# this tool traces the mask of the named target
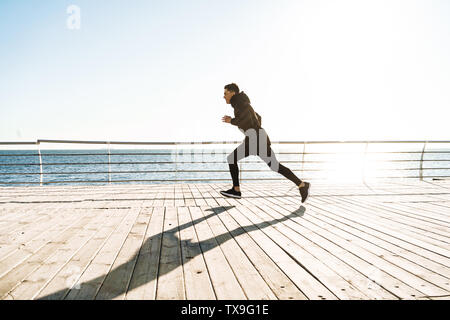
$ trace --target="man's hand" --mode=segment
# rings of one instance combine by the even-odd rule
[[[224,117],[223,115],[222,122],[231,123],[231,119],[233,119],[229,116],[225,115]]]

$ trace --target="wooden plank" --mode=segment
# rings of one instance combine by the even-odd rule
[[[216,201],[218,206],[225,207],[227,207],[229,203],[224,199],[224,196],[223,196],[218,192],[224,188],[219,187],[221,186],[220,185],[210,184],[210,189],[209,193],[214,200]]]
[[[414,288],[422,292],[426,295],[438,295],[445,294],[446,291],[428,282],[381,258],[375,254],[367,250],[367,245],[363,246],[359,244],[357,238],[330,225],[322,221],[319,223],[310,219],[310,215],[305,215],[305,217],[302,221],[303,225],[308,227],[310,229],[312,228],[326,234],[327,238],[349,251],[378,267],[379,269],[387,272]]]
[[[443,256],[450,259],[450,250],[446,249],[447,245],[441,241],[433,240],[428,237],[409,230],[401,224],[383,220],[377,219],[375,212],[377,211],[364,208],[358,207],[358,220],[366,222],[372,226],[389,234],[400,234],[400,238]],[[338,208],[348,210],[350,204],[341,205],[338,199],[335,204],[336,205],[326,207],[322,205],[321,207],[332,210],[337,207]]]
[[[155,207],[160,207],[164,206],[164,192],[160,191],[158,191],[154,200],[153,205]]]
[[[418,261],[421,266],[425,258],[419,256],[418,253],[427,253],[427,257],[431,260],[426,260],[432,262],[436,259],[441,263],[441,267],[446,264],[450,263],[449,259],[436,254],[431,253],[416,246],[412,246],[407,243],[405,247],[402,243],[402,241],[398,241],[389,234],[384,233],[380,233],[377,238],[373,237],[372,239],[380,239],[383,241],[384,239],[389,240],[389,242],[385,241],[389,246],[389,243],[394,243],[400,248],[405,248],[409,250],[414,256],[410,260],[414,261]],[[344,214],[344,210],[336,206],[333,210],[334,214],[331,214],[332,218],[338,219],[342,216],[343,222],[351,225],[358,226],[361,230],[360,224],[358,220],[359,215],[359,211],[357,209],[346,207],[345,213],[348,213],[348,216],[341,215],[337,215],[334,213],[339,212],[339,213],[343,212]],[[364,237],[368,234],[374,233],[370,230],[361,225],[365,232]],[[350,215],[353,212],[357,214],[354,216]],[[395,248],[393,245],[391,248]],[[327,213],[329,211],[324,211]]]
[[[383,256],[388,259],[393,259],[397,260],[396,257],[402,258],[401,260],[405,265],[405,268],[408,269],[406,265],[410,265],[410,267],[416,270],[417,266],[422,266],[443,276],[450,275],[450,267],[437,263],[432,260],[422,257],[413,250],[417,248],[413,246],[402,246],[401,242],[396,242],[394,238],[373,232],[370,228],[365,227],[359,224],[356,219],[350,220],[343,218],[339,215],[336,215],[337,211],[335,210],[331,213],[325,210],[322,210],[320,216],[316,217],[336,226],[342,229],[347,230],[353,234],[374,244],[383,249],[387,249],[384,251],[377,251],[378,254]],[[425,272],[423,269],[420,273]]]
[[[26,300],[33,299],[39,292],[58,272],[77,252],[83,245],[89,241],[95,233],[97,227],[103,225],[106,221],[102,213],[97,211],[95,217],[85,225],[78,228],[78,232],[74,234],[60,245],[47,257],[41,263],[38,268],[24,278],[21,283],[13,290],[9,292],[9,296],[14,297],[15,300]]]
[[[197,206],[206,206],[207,204],[205,200],[203,198],[197,187],[197,184],[191,184],[190,186],[191,192],[193,195],[196,207]]]
[[[175,185],[175,195],[174,206],[177,207],[184,207],[185,205],[185,203],[183,195],[183,190],[181,186],[182,185]]]
[[[119,252],[98,293],[95,300],[108,300],[112,299],[123,300],[127,291],[137,259],[151,215],[151,210],[141,209],[138,217]]]
[[[190,184],[186,184],[185,186],[183,183],[182,191],[183,189],[183,194],[185,205],[186,206],[194,206],[196,205],[193,194],[192,195]]]
[[[262,210],[256,206],[249,207],[250,210],[245,212],[248,218],[264,227],[263,232],[267,234],[270,238],[280,246],[299,264],[308,272],[312,274],[335,295],[340,299],[367,299],[368,297],[340,276],[335,271],[302,247],[298,243],[301,236],[293,232],[282,223],[292,217],[286,216],[279,220],[273,219]]]
[[[138,216],[140,208],[126,209],[128,210],[125,218],[119,226],[118,230],[108,239],[108,241],[101,249],[89,265],[73,287],[68,293],[65,298],[67,300],[76,300],[80,299],[85,300],[90,300],[95,298],[104,280],[116,258],[118,253]]]
[[[52,239],[50,238],[70,224],[71,220],[73,222],[76,217],[67,212],[62,214],[58,215],[59,221],[54,221],[54,224],[48,229],[43,231],[41,230],[27,232],[19,239],[11,239],[11,242],[4,246],[4,254],[0,261],[0,277],[4,276],[7,273],[24,261]]]
[[[58,246],[69,238],[74,234],[78,232],[78,228],[84,225],[94,218],[93,213],[88,213],[78,219],[77,219],[75,223],[67,227],[60,232],[49,242],[47,241],[44,246],[30,256],[19,265],[10,270],[0,278],[0,297],[7,295],[12,290],[29,274],[38,268],[48,255],[55,250]]]
[[[331,206],[327,206],[317,202],[315,198],[310,200],[309,204],[326,211],[333,215],[339,212],[339,215],[352,220],[352,224],[356,223],[365,227],[365,232],[377,232],[382,238],[389,237],[391,242],[395,242],[396,244],[406,248],[413,248],[410,250],[419,253],[423,256],[439,262],[445,265],[448,265],[448,258],[425,249],[430,249],[426,243],[423,249],[421,246],[423,244],[400,233],[401,229],[396,232],[392,230],[385,230],[386,224],[375,224],[373,219],[368,218],[360,213],[359,209],[354,211],[355,214],[351,214],[351,207],[346,204],[341,206],[339,200],[336,200],[335,205]],[[295,204],[295,201],[291,200],[291,204]],[[275,199],[276,202],[279,199]],[[412,243],[414,247],[411,246]]]
[[[389,251],[369,241],[368,236],[363,233],[356,232],[345,225],[340,223],[335,220],[328,219],[322,215],[315,220],[319,223],[325,222],[335,226],[335,230],[342,230],[349,234],[342,233],[347,240],[355,244],[357,244],[387,261],[441,288],[446,290],[450,290],[449,279],[443,276],[442,274],[450,275],[446,267],[441,267],[438,274],[431,271],[418,264],[417,265],[417,260],[409,260],[398,255],[398,250]],[[314,215],[312,218],[316,218]]]
[[[397,299],[397,297],[380,286],[373,286],[372,281],[362,274],[352,264],[348,264],[344,261],[340,259],[340,255],[326,250],[314,241],[315,238],[312,232],[302,227],[301,223],[297,223],[304,214],[304,210],[297,210],[294,206],[284,207],[287,211],[283,214],[279,213],[276,209],[262,204],[260,208],[266,213],[267,219],[273,218],[289,227],[291,230],[284,231],[285,234],[290,236],[290,238],[338,274],[350,284],[360,291],[363,295],[359,294],[359,298],[382,299]],[[296,214],[288,220],[285,215],[289,212]],[[342,291],[348,290],[345,288],[338,288]],[[298,233],[293,233],[293,231]]]
[[[447,296],[441,296],[431,297],[431,300],[450,300],[450,295],[445,295]]]
[[[381,269],[377,265],[365,260],[357,254],[348,250],[346,247],[335,241],[320,229],[311,223],[311,225],[303,218],[310,214],[312,209],[307,209],[299,223],[302,228],[301,232],[310,239],[314,241],[317,245],[330,252],[344,262],[352,266],[369,279],[368,284],[372,285],[372,281],[375,289],[380,286],[399,297],[403,299],[415,299],[423,294],[412,287],[400,281],[388,273]],[[286,214],[290,212],[283,208],[287,205],[277,206],[270,202],[268,204],[278,211]],[[300,218],[292,217],[294,221]],[[262,199],[261,201],[270,201],[268,200]],[[294,210],[295,206],[290,208]],[[277,200],[271,199],[272,202]]]
[[[164,231],[162,239],[161,255],[156,295],[156,299],[161,300],[167,300],[171,299],[180,300],[185,299],[185,291],[183,277],[183,271],[181,257],[180,239],[179,237],[177,211],[175,207],[165,207],[165,212]]]
[[[349,250],[341,243],[337,242],[326,234],[302,221],[301,225],[306,228],[297,228],[300,230],[318,245],[327,250],[347,264],[352,266],[365,276],[367,277],[368,289],[376,289],[383,288],[402,299],[415,299],[423,294],[412,287],[401,281],[372,262],[357,252]]]
[[[419,253],[419,250],[424,256],[431,257],[437,259],[444,264],[448,263],[447,259],[439,255],[434,254],[421,248],[416,247],[412,246],[408,243],[396,238],[391,237],[391,233],[379,233],[379,235],[375,234],[380,231],[374,230],[371,223],[366,224],[370,228],[363,227],[365,233],[373,234],[377,236],[382,239],[387,238],[390,242],[395,244],[400,247],[405,248],[413,252]],[[341,210],[345,210],[346,214],[354,210],[355,214],[351,221],[349,219],[349,225],[361,226],[360,211],[356,209],[352,210],[353,206],[344,205]],[[330,215],[334,217],[339,217],[336,215],[338,207],[334,206],[328,210],[326,208],[324,212],[330,212]],[[415,257],[411,260],[417,263],[417,260],[425,260],[419,256],[415,255]],[[431,261],[427,260],[429,265],[436,267],[438,265]],[[324,207],[320,203],[316,205],[320,208]],[[401,235],[398,236],[401,240]],[[400,251],[400,256],[402,253]],[[316,199],[313,200],[316,202]],[[351,217],[347,217],[347,219]]]
[[[233,272],[222,252],[215,237],[205,219],[210,217],[215,213],[203,214],[207,207],[189,207],[193,223],[206,264],[209,271],[210,277],[217,299],[224,300],[247,299]]]
[[[365,236],[373,236],[373,238],[380,239],[386,243],[391,244],[394,248],[398,248],[397,254],[408,258],[408,253],[414,253],[412,260],[418,262],[422,259],[426,259],[435,263],[436,263],[438,268],[444,267],[448,264],[448,260],[449,259],[435,253],[419,247],[406,241],[401,238],[402,235],[383,232],[383,229],[374,229],[371,224],[361,220],[356,216],[350,213],[349,210],[343,210],[337,207],[332,210],[323,209],[320,205],[315,208],[322,209],[321,214],[331,217],[348,225],[353,226],[364,233]]]
[[[434,218],[439,220],[440,221],[444,221],[448,224],[449,222],[450,212],[449,208],[450,204],[450,196],[448,201],[435,202],[425,203],[420,203],[420,207],[424,210],[424,214],[428,217],[431,213],[432,214]],[[402,204],[406,207],[412,208],[415,206],[407,204]]]
[[[0,230],[1,234],[11,229],[13,223],[20,220],[24,217],[30,216],[32,213],[36,213],[42,211],[42,209],[49,208],[48,204],[42,203],[23,204],[13,203],[9,203],[5,204],[0,204]]]
[[[306,300],[307,298],[283,272],[277,265],[258,245],[247,233],[244,228],[239,225],[231,216],[225,208],[223,207],[215,210],[218,216],[227,229],[232,235],[264,280],[274,293],[278,299],[285,300],[289,300],[293,299],[298,300]]]
[[[390,221],[396,221],[393,223],[398,223],[410,230],[421,233],[437,240],[447,242],[450,235],[449,229],[450,225],[449,221],[438,221],[427,218],[417,214],[421,212],[417,204],[414,208],[415,212],[410,211],[406,211],[406,208],[395,204],[376,204],[372,203],[368,204],[362,201],[354,202],[347,201],[347,202],[372,211],[376,207],[376,215],[382,219],[386,219]],[[344,199],[340,199],[342,202]]]
[[[431,203],[433,205],[441,208],[440,212],[448,212],[450,207],[450,200],[446,200],[448,201],[443,201]]]
[[[5,238],[8,238],[12,235],[17,233],[17,232],[31,228],[35,225],[47,222],[51,219],[51,216],[47,215],[45,211],[49,208],[44,205],[37,205],[34,207],[29,207],[21,212],[16,210],[13,211],[11,216],[7,218],[2,219],[3,224],[0,228],[0,234],[1,236],[0,241],[5,241]],[[18,209],[20,207],[15,207]]]
[[[210,193],[208,189],[208,191],[205,190],[202,194],[207,204],[207,206],[214,207],[218,206],[218,203]]]
[[[59,208],[43,208],[39,210],[41,214],[45,215],[45,220],[37,220],[29,225],[29,227],[7,233],[1,235],[0,254],[0,276],[5,272],[5,268],[13,263],[11,260],[6,263],[5,259],[11,259],[11,255],[21,252],[24,256],[28,248],[27,245],[30,241],[36,237],[49,234],[48,229],[49,230],[60,222],[67,218],[70,212],[63,216],[54,214],[58,212],[58,210],[65,207],[60,205]]]
[[[160,257],[162,236],[164,223],[164,207],[155,207],[153,210],[150,222],[146,232],[145,239],[140,251],[125,299],[136,300],[148,299],[152,300],[156,299],[156,291]]]
[[[187,207],[178,207],[178,213],[179,225],[181,245],[183,269],[186,292],[186,298],[189,300],[207,300],[216,299],[216,297],[210,280],[208,271],[203,256],[195,230],[193,226],[189,210]]]
[[[70,290],[75,287],[81,276],[94,258],[111,236],[117,229],[128,213],[128,209],[98,209],[105,211],[105,224],[99,228],[96,228],[97,232],[81,249],[81,250],[74,255],[71,260],[67,262],[54,278],[36,295],[35,299],[50,300],[60,300],[64,299]]]
[[[231,208],[227,211],[233,218],[246,232],[276,264],[283,272],[301,291],[308,299],[318,300],[322,299],[338,299],[325,286],[308,272],[288,255],[284,249],[276,244],[268,235],[261,230],[260,225],[256,225],[241,212],[250,209],[240,206],[235,208]]]
[[[438,229],[448,234],[448,229],[450,226],[450,213],[442,213],[446,211],[436,206],[431,203],[423,202],[421,203],[417,202],[413,204],[405,203],[398,204],[394,203],[384,203],[383,205],[391,210],[396,209],[395,211],[410,217],[414,217],[430,226]]]
[[[211,229],[220,248],[231,267],[245,294],[250,300],[259,300],[276,299],[276,297],[270,288],[255,268],[251,262],[236,242],[233,237],[223,225],[217,216],[218,208],[212,208],[211,210],[216,213],[205,220]]]
[[[174,207],[175,203],[174,198],[174,191],[170,190],[171,191],[165,191],[164,194],[164,202],[163,206],[168,207]]]
[[[357,298],[355,294],[335,292],[341,286],[334,283],[333,293],[319,281],[335,282],[328,268],[354,288],[356,292],[372,299],[406,298],[431,299],[445,297],[436,287],[448,292],[450,275],[449,234],[450,198],[445,188],[421,183],[388,183],[369,185],[346,185],[336,186],[314,184],[314,191],[306,205],[306,215],[301,218],[298,209],[301,204],[298,193],[287,180],[282,183],[250,183],[242,185],[244,198],[240,200],[225,198],[217,192],[230,184],[207,184],[76,186],[21,188],[0,196],[0,228],[16,223],[15,229],[4,229],[3,240],[7,239],[0,247],[0,270],[9,261],[4,276],[17,269],[22,277],[5,299],[17,297],[57,298],[83,297],[74,293],[75,286],[67,286],[69,266],[81,266],[77,278],[84,288],[92,275],[91,289],[105,292],[104,298],[155,299],[158,282],[158,273],[164,217],[164,205],[177,205],[173,208],[180,219],[177,223],[179,247],[181,282],[184,282],[185,298],[198,297],[203,293],[209,299],[228,297],[222,284],[218,283],[219,274],[213,275],[215,267],[220,259],[238,288],[238,294],[247,299],[262,293],[255,289],[260,283],[274,298],[287,299],[297,293],[299,299],[343,298],[347,294],[349,299]],[[101,208],[133,208],[141,206],[152,209],[155,204],[162,210],[162,214],[149,217],[148,230],[135,224],[130,234],[125,234],[120,243],[111,226],[94,229],[86,225],[61,243],[53,244],[54,251],[42,252],[41,260],[32,265],[26,261],[42,248],[63,227],[75,222],[77,214]],[[277,220],[270,227],[284,238],[284,242],[266,235],[268,226],[258,225],[261,220]],[[366,279],[371,286],[371,272],[375,269],[383,276],[372,289],[364,289]],[[113,272],[123,264],[128,265],[123,277],[112,277]],[[308,272],[298,264],[301,255],[309,256]],[[31,244],[30,252],[14,247],[19,241]],[[62,215],[49,212],[63,204],[68,208]],[[289,292],[277,286],[277,276],[289,286]],[[40,215],[39,207],[48,208],[48,216],[37,221]],[[199,292],[197,288],[203,288],[209,280],[212,293]],[[285,216],[295,211],[298,217],[283,220]],[[202,267],[201,280],[196,281],[198,266]],[[95,298],[96,291],[91,295],[85,287],[86,298]],[[110,284],[119,294],[111,294],[107,289]],[[248,273],[260,280],[250,283]],[[102,263],[105,250],[110,262]],[[316,260],[320,261],[318,271],[309,269],[317,264]],[[22,218],[33,223],[18,225]],[[119,227],[119,216],[115,216],[115,227]],[[430,285],[423,289],[419,280]],[[214,260],[211,250],[221,258]],[[295,246],[302,248],[301,253],[294,251]],[[329,296],[318,294],[323,289]],[[191,204],[193,208],[182,208],[186,204]],[[16,236],[17,230],[26,232]],[[308,288],[315,281],[316,288]],[[118,232],[125,233],[123,226]],[[229,293],[233,299],[237,296]]]

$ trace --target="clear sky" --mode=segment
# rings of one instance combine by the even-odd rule
[[[212,0],[160,1],[76,0],[66,1],[0,0],[0,141],[32,141],[39,139],[138,141],[225,141],[242,139],[242,133],[234,126],[220,122],[223,115],[233,115],[233,109],[223,100],[223,85],[234,81],[248,94],[255,110],[262,115],[263,126],[273,141],[294,140],[450,139],[449,119],[450,95],[450,1],[378,0],[305,1],[239,0],[218,1]],[[80,29],[69,29],[67,22],[72,15],[66,11],[71,4],[80,8]]]

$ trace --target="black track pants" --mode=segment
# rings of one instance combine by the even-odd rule
[[[229,167],[233,182],[233,186],[239,186],[239,176],[238,161],[250,155],[257,155],[274,171],[279,173],[297,185],[301,184],[302,181],[288,168],[278,162],[278,161],[273,150],[268,142],[269,141],[267,134],[263,128],[258,131],[251,129],[245,133],[246,136],[243,142],[231,153],[227,157]]]

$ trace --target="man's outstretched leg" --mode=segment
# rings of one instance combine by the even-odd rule
[[[307,199],[309,195],[310,183],[302,181],[294,174],[291,170],[280,163],[278,161],[273,150],[272,150],[270,146],[267,149],[267,155],[260,155],[260,156],[272,170],[281,174],[288,179],[297,185],[302,199],[301,202],[304,203]]]
[[[308,182],[302,181],[288,168],[281,164],[279,164],[279,168],[277,172],[281,174],[287,178],[292,181],[298,186],[300,194],[302,198],[301,202],[304,203],[307,199],[309,195],[310,183]]]

